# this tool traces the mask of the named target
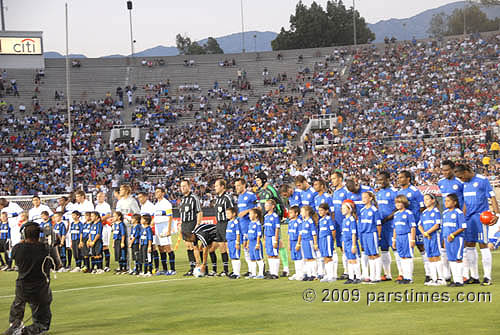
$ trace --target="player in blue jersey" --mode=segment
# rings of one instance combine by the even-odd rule
[[[472,171],[471,167],[465,164],[458,164],[455,169],[456,176],[464,182],[464,197],[465,219],[467,223],[467,228],[464,235],[466,247],[464,261],[464,277],[469,278],[464,282],[467,284],[475,284],[479,283],[479,277],[477,255],[476,244],[478,242],[481,252],[484,274],[482,285],[491,285],[492,254],[490,250],[487,246],[488,240],[488,226],[481,223],[480,218],[481,213],[490,209],[489,202],[491,200],[491,209],[494,214],[493,226],[498,220],[496,213],[500,213],[498,203],[494,192],[488,179],[482,175],[476,174]]]
[[[334,221],[336,232],[336,244],[338,248],[342,251],[343,273],[339,279],[345,280],[348,279],[347,268],[347,260],[344,253],[342,249],[342,223],[344,218],[342,212],[341,207],[343,202],[346,198],[347,192],[348,192],[343,183],[343,173],[339,171],[335,171],[331,174],[330,178],[332,190],[332,199],[333,209],[332,218]]]
[[[412,174],[408,171],[404,170],[399,172],[397,178],[400,189],[398,191],[397,195],[403,195],[407,198],[409,202],[409,206],[407,209],[413,213],[414,217],[415,223],[419,223],[421,213],[425,208],[423,200],[423,196],[421,192],[411,183],[412,179]],[[429,262],[425,250],[423,243],[423,235],[417,229],[415,238],[417,247],[421,254],[424,265],[425,275],[425,282],[429,282],[431,280]]]
[[[133,214],[131,218],[131,226],[132,226],[129,243],[129,248],[131,248],[132,253],[132,257],[135,263],[135,269],[129,274],[134,275],[138,275],[141,273],[142,265],[142,261],[140,253],[140,243],[142,234],[141,215],[139,214]]]
[[[314,198],[316,197],[317,193],[312,186],[311,187],[307,180],[303,175],[300,175],[295,177],[295,184],[298,189],[301,190],[300,196],[301,198],[301,206],[309,206],[313,207],[314,205]]]
[[[442,231],[449,263],[453,277],[453,281],[447,286],[458,287],[463,286],[463,262],[462,264],[464,247],[464,232],[467,228],[466,221],[462,211],[458,209],[459,203],[459,199],[456,194],[451,193],[445,199],[444,203],[447,210],[443,211],[442,222]]]
[[[140,244],[141,262],[144,266],[144,272],[141,273],[142,276],[149,277],[152,275],[153,268],[152,261],[152,252],[153,234],[151,226],[152,218],[150,214],[146,214],[141,216],[141,223],[142,227],[140,240]]]
[[[368,257],[369,267],[369,278],[365,278],[364,281],[368,283],[377,283],[381,281],[382,264],[378,246],[379,238],[381,236],[382,226],[380,217],[376,201],[375,196],[372,192],[368,191],[362,194],[362,201],[364,205],[361,211],[358,224],[358,232],[364,253]]]
[[[389,249],[392,245],[393,227],[393,217],[396,209],[395,206],[395,199],[397,195],[397,190],[390,185],[390,173],[386,171],[380,171],[377,176],[377,184],[379,185],[379,189],[376,195],[376,199],[382,226],[381,234],[379,243],[381,251],[381,260],[384,274],[381,278],[381,281],[388,281],[392,280],[391,267],[391,257]],[[399,274],[402,275],[400,262],[397,263]]]
[[[76,267],[70,272],[79,272],[81,269],[81,264],[82,260],[81,249],[79,248],[79,244],[81,240],[81,236],[83,231],[83,225],[80,221],[81,212],[77,211],[73,211],[71,214],[72,222],[71,222],[69,231],[70,235],[69,236],[71,240],[71,247],[73,251],[72,253],[75,260]]]
[[[318,244],[320,253],[324,260],[325,268],[325,275],[321,282],[331,282],[336,281],[338,261],[338,257],[334,246],[336,232],[334,224],[329,214],[330,210],[330,205],[326,203],[321,203],[318,209],[318,213],[320,218],[318,224]]]
[[[459,203],[459,207],[462,211],[463,209],[464,200],[463,195],[463,183],[455,175],[454,168],[455,170],[455,163],[450,160],[446,160],[441,163],[441,172],[443,176],[443,179],[439,180],[437,184],[440,189],[441,194],[443,199],[449,194],[456,194],[458,198]],[[441,241],[440,245],[441,249],[441,262],[443,274],[445,278],[450,278],[451,276],[450,268],[448,263],[446,251],[444,247],[444,241]]]
[[[54,230],[56,234],[56,246],[57,246],[62,265],[62,268],[57,272],[66,272],[66,264],[67,260],[66,255],[66,245],[65,240],[67,233],[66,224],[62,219],[64,214],[58,211],[54,216],[55,225],[54,226]],[[48,212],[45,211],[40,214],[45,214],[48,216]]]
[[[290,208],[288,212],[288,217],[289,219],[288,224],[289,246],[291,254],[291,258],[294,262],[295,268],[295,274],[290,277],[289,276],[289,280],[303,280],[304,276],[303,269],[303,260],[301,251],[296,249],[299,234],[302,227],[302,221],[299,217],[300,211],[298,204]]]
[[[12,262],[9,256],[9,245],[11,237],[10,232],[10,228],[8,220],[8,211],[2,211],[0,218],[0,253],[3,251],[5,258],[5,262],[2,258],[1,254],[0,254],[1,266],[1,270],[10,270]]]
[[[328,210],[329,212],[334,210],[331,195],[327,193],[326,194],[327,188],[325,181],[320,179],[314,181],[313,185],[316,195],[313,201],[313,207],[319,215],[319,209],[320,205],[324,203],[328,206]],[[324,258],[319,251],[316,256],[318,275],[321,279],[325,274],[325,265]]]
[[[263,248],[261,240],[262,234],[262,214],[259,208],[256,207],[249,210],[249,216],[250,222],[248,226],[248,238],[246,242],[246,249],[248,249],[249,253],[250,260],[249,264],[250,274],[246,279],[264,279],[264,271]],[[258,273],[257,270],[257,265],[258,267]]]
[[[241,265],[240,258],[240,254],[241,234],[239,220],[237,216],[237,208],[231,208],[226,209],[226,217],[228,221],[226,229],[226,234],[227,248],[229,252],[229,256],[231,260],[233,271],[227,276],[231,279],[240,279],[240,271]]]
[[[119,265],[119,268],[115,270],[116,274],[127,273],[127,246],[126,242],[127,238],[127,230],[125,224],[123,220],[123,214],[119,211],[113,213],[113,223],[112,228],[113,244],[115,260]]]
[[[96,274],[104,273],[103,267],[102,256],[103,245],[102,236],[103,225],[102,225],[100,213],[95,211],[90,214],[92,224],[90,228],[90,232],[87,244],[90,249],[91,259],[91,267],[92,273],[98,273]],[[98,269],[94,269],[95,266]]]
[[[369,191],[373,193],[373,189],[370,187],[365,185],[361,185],[358,178],[352,177],[346,180],[346,186],[347,191],[346,198],[352,200],[356,207],[357,214],[357,218],[359,218],[361,214],[361,209],[363,208],[362,193]],[[368,264],[369,258],[365,253],[363,248],[362,237],[364,236],[358,236],[361,246],[361,256],[360,260],[362,273],[361,274],[361,281],[369,278],[368,270]]]
[[[241,243],[243,243],[247,240],[247,236],[248,226],[250,222],[249,215],[250,210],[257,207],[257,198],[255,194],[246,190],[246,181],[242,178],[235,180],[235,190],[238,195],[238,215],[242,237]],[[245,259],[248,265],[250,261],[248,248],[244,248]],[[250,275],[248,271],[245,275],[246,276]]]
[[[280,232],[280,219],[278,215],[275,211],[276,206],[276,202],[272,199],[267,199],[264,205],[266,213],[264,217],[264,229],[265,247],[266,253],[268,257],[269,269],[269,274],[265,279],[279,279],[279,273],[280,261],[278,252]]]
[[[357,216],[356,207],[353,201],[347,198],[342,204],[341,210],[344,217],[342,224],[342,240],[343,250],[347,260],[348,278],[344,284],[357,284],[361,282],[361,271],[358,259],[359,253],[359,249],[357,227]]]
[[[301,207],[300,212],[302,223],[295,249],[297,251],[301,251],[302,257],[304,261],[303,265],[304,267],[304,281],[313,281],[317,275],[315,272],[315,253],[319,250],[317,237],[316,226],[313,217],[317,215],[312,207],[307,205]]]
[[[397,211],[394,215],[394,226],[392,244],[393,249],[397,250],[398,253],[401,260],[401,264],[403,275],[403,279],[396,281],[400,284],[408,284],[412,283],[413,273],[413,248],[415,247],[416,225],[413,212],[408,209],[410,203],[405,195],[398,195],[395,200],[395,203]]]
[[[441,260],[440,243],[441,245],[439,230],[441,226],[441,214],[437,206],[437,201],[434,195],[430,194],[426,194],[424,197],[424,202],[426,209],[422,213],[418,224],[418,228],[424,237],[424,245],[428,259],[429,259],[430,273],[431,281],[424,283],[424,285],[433,286],[445,285],[446,283],[441,264]]]

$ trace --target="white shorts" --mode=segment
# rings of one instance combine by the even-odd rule
[[[168,228],[168,224],[169,223],[166,222],[162,223],[155,223],[155,234],[153,244],[160,246],[164,246],[171,245],[171,236],[160,237],[162,236],[160,235],[164,233],[166,234]]]
[[[102,234],[103,247],[104,246],[109,247],[110,243],[110,240],[112,231],[112,227],[109,225],[103,225]]]

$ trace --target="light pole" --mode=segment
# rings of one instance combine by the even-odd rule
[[[464,27],[464,37],[466,34],[466,13],[467,5],[467,1],[464,1],[463,17]]]
[[[5,31],[5,22],[4,11],[3,0],[0,0],[0,11],[2,23],[2,31]]]
[[[357,44],[357,40],[356,23],[355,5],[355,0],[353,0],[353,32],[354,46],[358,45]]]
[[[242,53],[245,53],[245,37],[244,24],[243,7],[243,0],[240,0],[241,17],[242,35]]]
[[[66,40],[66,96],[67,100],[66,102],[67,106],[68,128],[69,141],[68,142],[69,157],[70,179],[70,186],[69,190],[73,191],[74,182],[73,171],[73,166],[72,157],[73,159],[72,150],[72,138],[71,115],[71,100],[70,81],[69,58],[69,36],[68,32],[69,28],[68,19],[68,5],[66,2],[65,7],[65,18]]]
[[[255,34],[253,35],[254,39],[254,52],[256,52],[257,42],[257,35]]]
[[[129,15],[130,33],[131,53],[131,57],[134,57],[134,44],[135,42],[133,38],[132,19],[132,10],[133,8],[132,1],[127,1],[127,8],[129,11]]]

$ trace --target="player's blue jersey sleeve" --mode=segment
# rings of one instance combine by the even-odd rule
[[[152,241],[153,239],[153,235],[151,227],[148,227],[147,232],[147,239],[148,241]]]
[[[125,236],[126,234],[126,228],[124,223],[122,222],[120,222],[120,234],[121,236]]]
[[[101,222],[100,221],[97,225],[96,235],[97,234],[98,234],[102,236],[102,234],[103,226]]]
[[[462,228],[466,229],[467,228],[467,224],[466,223],[465,218],[462,212],[460,211],[461,212],[457,212],[457,224],[458,228]]]
[[[408,221],[407,221],[410,228],[412,227],[416,227],[415,217],[414,216],[412,212],[410,211],[408,211],[409,215],[407,215],[407,217]]]

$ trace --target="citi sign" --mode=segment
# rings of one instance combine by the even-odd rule
[[[17,37],[0,37],[0,54],[9,55],[42,55],[42,43],[41,38]]]

